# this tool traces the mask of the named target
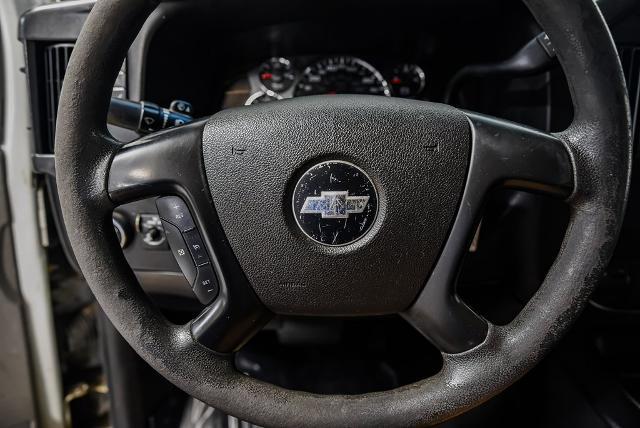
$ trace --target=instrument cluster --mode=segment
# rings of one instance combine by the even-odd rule
[[[339,55],[317,58],[301,58],[291,59],[280,57],[270,58],[249,72],[244,87],[245,92],[244,105],[250,105],[276,101],[282,99],[312,95],[359,94],[413,98],[419,97],[425,88],[427,80],[425,72],[419,65],[410,63],[400,63],[380,70],[364,60],[353,56]],[[237,95],[235,104],[241,104]],[[236,87],[235,94],[239,93]]]

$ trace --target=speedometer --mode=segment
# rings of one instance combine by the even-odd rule
[[[323,59],[306,68],[296,88],[295,96],[300,96],[326,94],[362,94],[392,96],[388,83],[374,67],[360,59],[348,56],[338,56]]]

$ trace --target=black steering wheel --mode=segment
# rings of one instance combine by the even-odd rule
[[[524,0],[550,38],[568,79],[575,110],[572,126],[556,135],[439,104],[381,97],[359,96],[308,97],[221,112],[208,119],[152,135],[125,146],[114,139],[105,128],[112,85],[129,46],[156,4],[150,0],[98,0],[81,32],[69,65],[60,102],[56,143],[57,180],[64,219],[77,260],[99,304],[125,339],[154,369],[189,394],[221,410],[261,425],[277,426],[419,425],[437,423],[465,411],[503,390],[533,367],[575,320],[612,254],[623,217],[632,162],[628,99],[617,54],[603,18],[592,0]],[[284,389],[246,376],[235,369],[232,355],[275,314],[316,315],[375,315],[399,313],[443,351],[443,368],[435,376],[397,389],[354,396],[320,395]],[[563,198],[572,210],[563,245],[538,292],[511,324],[496,327],[472,311],[456,295],[454,282],[461,258],[468,246],[486,192],[499,186],[527,189]],[[171,325],[149,301],[126,262],[113,231],[112,212],[121,203],[152,196],[165,196],[157,202],[169,236],[177,246],[198,241],[205,264],[196,268],[184,265],[202,302],[209,303],[198,317],[186,325]]]

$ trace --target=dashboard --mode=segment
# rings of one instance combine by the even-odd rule
[[[236,82],[226,91],[222,108],[236,107],[242,105],[251,105],[302,96],[317,95],[354,94],[385,96],[394,96],[406,98],[417,98],[422,95],[427,83],[427,75],[420,65],[413,63],[394,63],[384,62],[373,64],[361,58],[348,55],[320,56],[303,56],[290,58],[280,57],[270,57],[247,73],[246,77]]]
[[[131,47],[113,95],[166,107],[176,100],[187,100],[193,107],[193,117],[205,117],[226,109],[313,95],[364,94],[443,102],[449,83],[459,70],[471,65],[496,63],[510,57],[541,31],[522,2],[458,0],[402,0],[392,3],[374,0],[365,7],[358,1],[325,2],[321,7],[302,7],[294,0],[279,0],[278,5],[221,0],[214,2],[206,0],[162,1]],[[55,108],[57,101],[48,97],[59,92],[64,70],[48,58],[68,58],[93,1],[60,2],[34,11],[23,17],[20,37],[25,43],[34,124],[33,129],[37,155],[50,156],[54,153]],[[543,74],[513,79],[501,75],[468,81],[463,96],[454,105],[508,119],[549,131],[562,130],[571,119],[572,109],[561,70],[557,67]],[[114,218],[125,256],[146,290],[158,295],[193,297],[169,249],[153,198],[117,208]],[[50,174],[39,181],[47,200],[48,230],[52,257],[61,267],[75,269],[75,262],[61,217],[54,176]],[[617,29],[618,44],[628,46],[627,58],[638,58],[637,21]],[[119,129],[110,130],[120,141],[131,141],[139,136]]]
[[[351,92],[406,97],[442,102],[448,81],[457,71],[468,64],[498,61],[509,56],[540,31],[521,2],[507,2],[500,12],[499,1],[478,2],[463,0],[419,2],[413,0],[400,0],[393,5],[377,0],[363,8],[359,1],[327,2],[320,7],[300,7],[299,1],[283,0],[274,5],[252,3],[250,8],[244,2],[223,1],[217,2],[196,1],[161,3],[163,11],[154,16],[132,49],[135,64],[129,68],[130,80],[129,99],[142,99],[166,107],[175,99],[187,100],[194,106],[194,117],[205,117],[225,108],[243,106],[252,95],[252,102],[309,95]],[[509,15],[510,19],[501,19],[500,13]]]
[[[276,8],[254,2],[248,11],[243,2],[191,0],[187,1],[163,1],[147,22],[130,49],[113,95],[136,101],[147,101],[166,108],[175,100],[183,100],[193,105],[193,117],[205,117],[227,108],[246,108],[251,105],[313,95],[354,94],[408,98],[441,102],[448,82],[456,71],[468,64],[498,61],[508,56],[539,31],[521,2],[510,2],[502,7],[497,0],[480,3],[470,0],[434,0],[430,2],[400,0],[392,6],[381,0],[375,0],[365,8],[357,1],[329,2],[317,8],[303,8],[293,0],[281,0]],[[51,57],[68,58],[83,21],[93,5],[93,1],[85,0],[38,9],[24,17],[20,36],[25,42],[31,90],[37,153],[45,156],[54,153],[54,129],[57,100],[48,95],[59,93],[65,64],[49,61]],[[155,295],[172,296],[172,306],[177,295],[193,301],[193,296],[171,252],[156,207],[155,198],[118,207],[114,215],[114,224],[125,256],[146,290]],[[48,175],[41,180],[49,199],[52,254],[63,254],[72,269],[77,267],[61,219],[54,177]],[[130,141],[138,137],[111,127],[112,134],[122,141]],[[485,106],[471,105],[475,110],[491,112]],[[546,97],[534,106],[539,109],[548,103]],[[500,13],[509,15],[511,20],[501,19]],[[67,261],[57,257],[61,267]],[[45,35],[39,29],[49,28]],[[492,90],[496,85],[484,85]]]

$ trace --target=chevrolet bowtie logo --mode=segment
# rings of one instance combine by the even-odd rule
[[[348,191],[322,191],[320,197],[307,197],[300,212],[302,214],[320,214],[323,219],[348,219],[350,214],[359,214],[363,212],[369,202],[370,196],[349,196]]]

